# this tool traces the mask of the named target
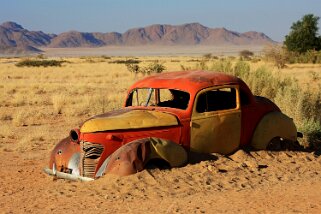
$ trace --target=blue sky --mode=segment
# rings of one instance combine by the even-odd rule
[[[276,41],[283,41],[284,37],[288,33],[293,22],[299,20],[304,14],[311,13],[321,17],[321,0],[156,0],[63,0],[0,0],[0,23],[7,21],[14,21],[20,24],[25,28],[31,30],[41,30],[47,33],[59,33],[71,30],[75,30],[85,32],[112,32],[114,31],[122,33],[128,29],[136,27],[141,27],[153,24],[181,24],[194,22],[198,22],[208,27],[224,27],[230,30],[241,32],[251,31],[253,30],[263,32]],[[319,22],[319,28],[321,28],[321,19]]]

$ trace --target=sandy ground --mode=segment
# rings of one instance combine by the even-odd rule
[[[0,153],[2,160],[0,164],[0,213],[117,213],[247,213],[321,213],[321,156],[316,152],[296,152],[292,151],[272,152],[263,151],[247,153],[241,150],[228,157],[213,154],[208,160],[169,170],[149,169],[127,177],[119,177],[108,175],[96,181],[84,183],[53,179],[42,172],[47,163],[49,150],[31,150],[27,152],[21,153],[8,149],[3,149]]]

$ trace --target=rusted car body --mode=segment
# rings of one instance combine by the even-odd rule
[[[255,149],[265,149],[273,139],[282,140],[297,141],[297,131],[292,119],[283,114],[275,104],[266,98],[254,96],[246,84],[239,78],[218,72],[196,71],[182,71],[180,72],[170,72],[147,77],[137,82],[129,88],[123,108],[90,118],[81,125],[79,129],[72,129],[69,137],[58,143],[51,154],[49,166],[45,171],[49,174],[75,180],[90,180],[98,178],[107,173],[122,175],[128,175],[143,170],[147,163],[152,160],[159,159],[163,160],[172,167],[184,165],[188,160],[188,152],[230,154],[241,147],[250,146]]]

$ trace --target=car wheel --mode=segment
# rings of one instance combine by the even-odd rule
[[[296,151],[304,149],[304,147],[299,144],[298,141],[293,141],[284,139],[277,137],[271,140],[267,146],[267,148],[265,149],[272,151],[282,151],[289,150]]]
[[[271,141],[270,141],[266,147],[266,150],[277,151],[283,150],[282,149],[282,139],[278,137],[273,138]]]

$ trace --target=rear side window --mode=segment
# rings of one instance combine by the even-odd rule
[[[223,110],[235,109],[237,106],[237,101],[236,90],[235,88],[225,87],[227,88],[214,89],[203,93],[198,96],[196,111],[199,113],[216,111]]]
[[[160,97],[160,101],[158,104],[158,106],[163,107],[167,107],[181,109],[187,109],[190,98],[190,97],[189,93],[183,91],[172,89],[161,89],[159,93]]]

